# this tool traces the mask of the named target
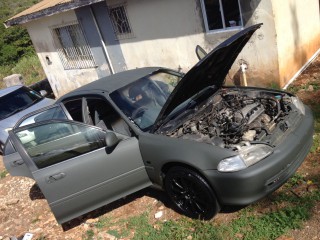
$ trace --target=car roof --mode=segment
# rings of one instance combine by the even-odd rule
[[[135,81],[143,77],[165,68],[157,67],[146,67],[144,68],[134,69],[121,72],[105,77],[99,79],[85,85],[72,91],[72,92],[68,93],[62,97],[64,99],[72,96],[77,95],[78,92],[86,92],[94,90],[104,91],[109,93],[114,91]]]
[[[4,96],[24,86],[22,85],[14,85],[16,86],[12,86],[4,89],[0,89],[0,97]]]

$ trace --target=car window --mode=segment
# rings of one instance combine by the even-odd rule
[[[16,131],[15,133],[27,152],[38,168],[43,168],[83,154],[105,146],[105,142],[104,138],[105,134],[102,130],[92,127],[70,122],[52,122],[41,125],[31,126],[27,129]]]
[[[47,120],[58,119],[68,119],[65,113],[60,106],[55,106],[57,107],[50,108],[46,110],[39,113],[33,114],[35,115],[30,116],[24,120],[19,124],[19,128],[20,127],[38,122]]]
[[[0,100],[1,107],[0,110],[0,120],[8,117],[25,109],[29,107],[40,100],[44,98],[39,95],[39,94],[32,90],[26,87],[22,87],[8,94],[1,97]]]
[[[128,136],[132,136],[130,129],[128,125],[121,117],[114,108],[110,105],[108,101],[99,97],[85,97],[75,100],[71,100],[63,102],[66,108],[74,120],[79,119],[76,121],[84,122],[88,124],[96,126],[101,128],[104,130],[108,130],[112,131]],[[85,103],[85,108],[81,105]]]
[[[162,72],[160,73],[156,73],[142,78],[118,90],[111,93],[110,96],[115,103],[131,120],[135,122],[138,127],[143,130],[147,130],[153,125],[163,106],[166,101],[176,85],[180,79],[180,77],[172,74]]]
[[[81,122],[83,122],[82,109],[82,98],[78,98],[76,99],[65,101],[63,103],[66,109],[67,109],[73,120]]]

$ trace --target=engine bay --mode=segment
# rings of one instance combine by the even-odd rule
[[[300,119],[301,113],[296,107],[293,102],[294,97],[282,92],[264,91],[257,90],[227,89],[221,89],[202,103],[197,105],[195,108],[186,110],[183,114],[171,120],[165,124],[160,129],[161,133],[171,137],[187,139],[202,142],[229,149],[239,151],[253,144],[265,144],[272,146],[278,144],[291,126]]]

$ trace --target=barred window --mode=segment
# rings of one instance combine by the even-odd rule
[[[109,13],[113,27],[114,30],[117,37],[117,39],[124,39],[131,38],[134,36],[127,16],[126,9],[124,5],[116,5],[118,6],[114,6],[108,7],[109,11]]]
[[[78,69],[91,68],[96,66],[92,53],[81,27],[78,23],[68,25],[64,26],[55,28],[52,29],[54,40],[59,56],[65,69]]]

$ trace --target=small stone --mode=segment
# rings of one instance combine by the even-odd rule
[[[19,201],[19,199],[12,199],[8,201],[7,200],[6,205],[14,205],[18,203]]]
[[[313,85],[309,85],[307,90],[311,92],[315,90],[314,89]]]
[[[97,239],[100,239],[111,240],[115,240],[118,239],[114,236],[105,232],[100,232],[99,234],[98,232]]]
[[[309,185],[307,188],[308,192],[314,192],[318,190],[319,189],[317,185],[315,184],[311,184],[313,185]]]
[[[5,211],[7,208],[8,207],[4,204],[0,204],[0,211]],[[2,240],[1,237],[0,240]]]
[[[89,229],[89,225],[85,223],[83,225],[83,229],[86,230],[88,230]]]
[[[154,219],[158,219],[162,217],[163,215],[163,211],[160,211],[156,213],[154,217],[156,218]]]
[[[97,222],[100,220],[97,218],[95,219],[90,219],[86,220],[86,224],[92,224]]]

